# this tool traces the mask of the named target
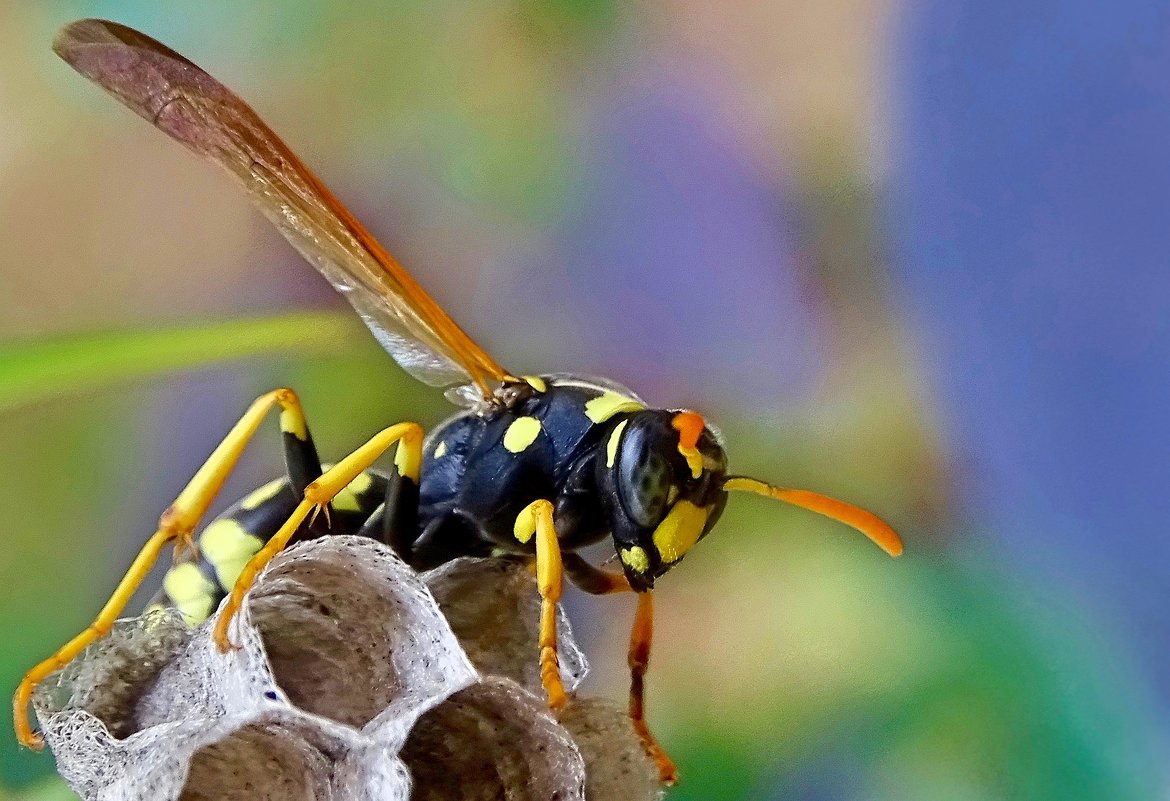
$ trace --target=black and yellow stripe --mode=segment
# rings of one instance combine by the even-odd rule
[[[292,513],[300,500],[290,477],[281,477],[261,486],[209,523],[197,537],[198,557],[176,564],[166,573],[162,590],[151,606],[174,606],[194,626],[209,617],[233,586],[244,566],[276,532]],[[386,500],[390,478],[379,472],[371,470],[362,473],[334,498],[329,515],[320,515],[313,523],[306,522],[293,541],[309,539],[328,534],[374,534],[375,526],[381,531],[382,507]]]

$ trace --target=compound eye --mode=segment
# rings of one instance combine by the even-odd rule
[[[639,525],[649,527],[657,525],[665,514],[673,478],[673,471],[668,459],[644,442],[629,443],[629,448],[624,442],[619,467],[618,486],[623,506],[632,519]]]

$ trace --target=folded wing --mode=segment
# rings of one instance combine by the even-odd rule
[[[418,379],[434,387],[473,382],[485,399],[508,374],[481,348],[437,304],[244,101],[196,65],[159,42],[131,28],[104,20],[82,20],[63,27],[54,42],[54,50],[72,67],[188,149],[226,169],[242,184],[252,201],[306,259],[315,266],[352,305],[381,344],[402,367]]]

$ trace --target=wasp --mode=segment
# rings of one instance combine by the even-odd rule
[[[532,560],[541,604],[538,662],[548,705],[555,712],[568,702],[557,661],[556,610],[565,577],[589,594],[633,592],[637,600],[628,653],[631,678],[629,717],[666,784],[676,780],[675,766],[652,736],[644,716],[644,677],[649,663],[655,582],[715,527],[731,491],[755,493],[814,511],[856,528],[893,556],[902,552],[901,540],[889,525],[868,511],[810,491],[789,489],[730,473],[723,440],[697,411],[649,408],[634,393],[613,382],[570,375],[519,375],[505,369],[467,335],[244,101],[188,59],[142,33],[111,21],[81,20],[61,29],[53,48],[68,64],[189,150],[227,170],[290,243],[345,297],[387,352],[417,380],[446,390],[461,410],[428,434],[411,421],[389,426],[335,465],[321,465],[299,397],[291,389],[277,389],[256,400],[175,499],[108,602],[88,628],[26,674],[13,699],[16,736],[27,747],[43,746],[26,713],[34,686],[108,632],[164,548],[174,546],[177,559],[164,579],[164,599],[197,623],[221,606],[213,634],[221,650],[230,650],[229,623],[257,575],[276,553],[297,540],[335,534],[358,534],[384,541],[415,569],[428,569],[460,556],[511,556]],[[278,410],[287,474],[250,494],[200,530],[199,525],[243,451],[270,412]],[[591,565],[576,551],[610,537],[622,571]],[[373,467],[381,456],[393,452],[388,470]]]

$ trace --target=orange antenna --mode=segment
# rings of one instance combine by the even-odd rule
[[[779,488],[754,479],[743,477],[729,477],[722,485],[724,490],[749,492],[785,502],[820,514],[850,526],[865,535],[891,556],[900,556],[903,551],[903,544],[898,534],[890,525],[873,513],[843,501],[806,490]]]

